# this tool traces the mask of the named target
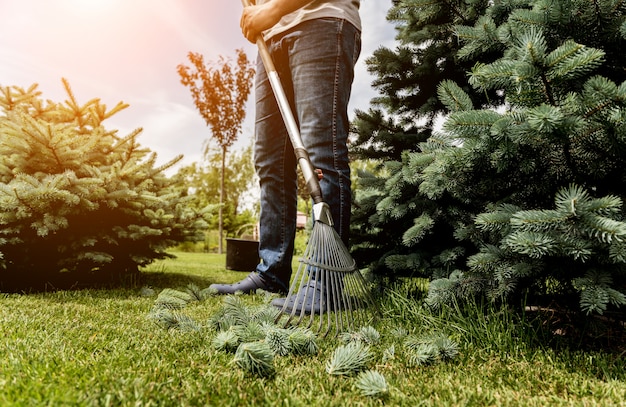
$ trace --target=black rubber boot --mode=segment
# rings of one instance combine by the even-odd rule
[[[218,294],[234,294],[238,292],[246,294],[253,293],[259,289],[274,293],[284,294],[287,292],[287,288],[262,277],[258,272],[251,272],[245,279],[233,284],[213,284],[209,286],[209,289],[217,291]]]

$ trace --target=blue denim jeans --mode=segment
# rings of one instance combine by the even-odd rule
[[[347,143],[349,124],[347,110],[354,74],[354,66],[361,50],[360,32],[352,25],[344,20],[323,18],[305,22],[284,33],[270,39],[268,46],[301,133],[302,141],[310,156],[314,168],[322,170],[323,176],[320,183],[324,202],[329,205],[336,230],[346,245],[348,241],[351,205],[350,172]],[[262,62],[258,58],[255,88],[256,102],[255,168],[259,177],[261,196],[259,263],[257,270],[263,277],[288,288],[291,274],[297,211],[297,164],[289,138]]]

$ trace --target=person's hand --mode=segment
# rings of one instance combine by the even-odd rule
[[[250,42],[255,43],[258,37],[264,31],[272,27],[279,22],[281,15],[276,12],[271,2],[260,5],[255,5],[244,7],[240,21],[240,26],[243,34]]]

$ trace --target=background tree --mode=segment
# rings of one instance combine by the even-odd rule
[[[521,299],[599,314],[626,304],[625,218],[622,212],[625,190],[626,112],[626,74],[623,47],[626,34],[625,3],[607,0],[592,3],[563,1],[494,1],[472,24],[458,23],[453,27],[460,47],[456,55],[462,63],[470,63],[469,82],[439,81],[437,96],[450,112],[441,132],[435,132],[416,149],[402,151],[400,160],[386,164],[387,178],[368,193],[378,196],[371,219],[412,217],[411,221],[397,227],[393,233],[405,252],[386,257],[387,270],[411,270],[432,278],[428,300],[435,308],[455,299],[485,296],[495,301]],[[478,105],[471,92],[496,92],[505,96],[505,105],[499,109]],[[424,7],[412,2],[418,14]]]
[[[238,233],[247,225],[255,224],[258,217],[257,207],[251,201],[253,197],[248,196],[249,192],[254,189],[255,175],[252,156],[252,145],[240,151],[229,153],[226,158],[224,190],[225,203],[223,213],[223,227],[227,236],[239,237]],[[176,176],[182,186],[186,189],[190,199],[189,205],[197,210],[206,210],[217,202],[220,196],[221,160],[221,152],[214,152],[208,158],[205,164],[194,163],[180,169]],[[215,230],[218,226],[218,220],[210,220],[207,228]]]
[[[228,150],[238,138],[245,115],[245,104],[250,93],[255,70],[242,49],[238,49],[236,62],[220,57],[217,63],[205,63],[204,58],[201,54],[190,52],[188,56],[192,66],[178,65],[177,69],[181,79],[181,83],[190,89],[194,103],[205,122],[210,128],[213,137],[220,147],[222,154],[219,208],[219,253],[223,252],[223,216],[225,172],[225,161]],[[205,145],[204,154],[206,158],[210,149],[208,141]]]
[[[165,250],[172,245],[196,234],[201,228],[201,214],[187,208],[181,189],[162,172],[178,161],[179,157],[160,167],[155,167],[156,154],[140,147],[136,140],[141,128],[124,137],[117,136],[117,131],[106,129],[102,122],[128,106],[121,103],[109,110],[95,98],[82,105],[77,102],[67,82],[63,81],[69,98],[65,103],[43,102],[35,84],[27,90],[16,87],[0,87],[0,269],[0,288],[9,289],[27,286],[40,288],[47,282],[58,288],[62,283],[84,282],[135,273],[139,267],[168,256]]]

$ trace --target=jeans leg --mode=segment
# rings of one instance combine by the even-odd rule
[[[330,208],[336,230],[346,245],[348,245],[351,207],[352,202],[350,172],[347,142],[349,130],[348,106],[354,74],[354,65],[360,53],[360,33],[355,27],[343,20],[335,19],[319,19],[303,23],[293,32],[286,35],[285,40],[289,45],[290,71],[293,86],[294,102],[303,143],[309,154],[314,168],[322,170],[323,177],[320,182],[323,198]]]
[[[319,19],[303,23],[268,44],[286,94],[299,125],[303,143],[309,153],[314,168],[321,169],[324,176],[320,182],[324,201],[329,205],[336,229],[344,242],[348,243],[351,202],[350,175],[347,145],[349,126],[347,109],[353,78],[353,69],[360,52],[360,34],[354,26],[339,19]],[[261,189],[260,244],[261,262],[256,270],[267,278],[288,285],[290,275],[296,224],[297,194],[296,162],[291,144],[262,63],[257,61],[256,94],[256,119],[255,164]]]
[[[258,58],[255,87],[256,109],[255,139],[254,150],[255,166],[260,185],[260,236],[259,253],[261,261],[256,270],[265,277],[288,288],[291,272],[296,224],[297,204],[297,192],[296,161],[288,135],[266,73],[260,58]]]

